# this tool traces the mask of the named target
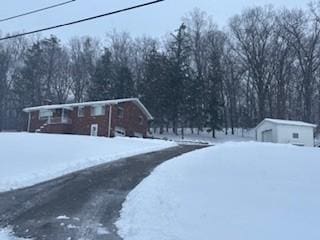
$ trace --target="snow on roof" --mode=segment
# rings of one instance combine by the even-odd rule
[[[87,106],[110,105],[115,105],[126,102],[133,102],[142,110],[149,120],[152,120],[153,118],[149,111],[146,108],[141,102],[138,98],[127,98],[125,99],[116,99],[112,100],[96,101],[87,102],[79,103],[61,104],[51,105],[47,105],[32,107],[26,108],[22,110],[25,112],[32,112],[42,110],[67,109],[72,110],[74,107]]]
[[[287,120],[275,119],[267,118],[263,120],[258,126],[264,122],[266,121],[269,122],[277,124],[285,125],[300,126],[311,127],[316,128],[317,126],[317,125],[305,122],[299,121]]]

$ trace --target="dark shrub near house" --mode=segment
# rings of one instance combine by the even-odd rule
[[[153,118],[149,112],[139,100],[135,98],[128,99],[122,99],[90,102],[67,104],[38,106],[38,107],[25,108],[24,111],[29,114],[28,127],[28,132],[50,133],[67,134],[73,134],[111,137],[115,136],[146,137],[149,123]]]

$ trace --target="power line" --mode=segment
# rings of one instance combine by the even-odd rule
[[[0,22],[4,22],[7,21],[21,17],[29,15],[43,11],[58,7],[71,3],[77,1],[75,0],[70,0],[65,2],[64,2],[53,5],[39,9],[31,11],[17,15],[10,17],[2,19],[0,19]]]
[[[148,3],[141,4],[126,8],[110,12],[104,14],[98,15],[91,17],[82,19],[75,21],[70,22],[63,24],[58,25],[40,29],[32,31],[14,35],[10,35],[6,37],[0,38],[0,41],[19,37],[23,36],[37,33],[54,29],[63,27],[80,23],[87,21],[90,21],[95,19],[104,17],[120,13],[140,8],[158,3],[165,1],[166,0],[155,0],[157,1],[146,2]]]

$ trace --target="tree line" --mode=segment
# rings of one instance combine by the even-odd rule
[[[320,124],[320,29],[319,4],[311,4],[307,9],[275,9],[271,6],[250,8],[231,18],[227,27],[221,30],[204,11],[197,9],[186,15],[178,27],[161,40],[150,37],[132,38],[129,33],[119,33],[115,31],[108,34],[105,43],[90,37],[77,37],[64,44],[55,35],[44,39],[38,36],[24,37],[0,42],[0,130],[10,129],[25,130],[26,117],[21,110],[25,107],[41,105],[47,100],[57,103],[76,102],[134,97],[139,97],[155,118],[153,123],[161,132],[171,128],[177,134],[185,128],[201,130],[210,129],[214,138],[216,129],[229,129],[233,135],[235,128],[250,128],[266,117],[300,120]]]

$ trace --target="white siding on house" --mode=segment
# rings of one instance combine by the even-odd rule
[[[262,142],[268,142],[290,144],[312,147],[314,146],[314,129],[316,125],[300,122],[295,121],[266,119],[260,123],[256,128],[256,137],[257,141]]]
[[[276,143],[277,141],[277,130],[274,123],[266,122],[265,123],[257,127],[256,131],[257,137],[257,141],[262,142],[264,142],[263,133],[266,131],[272,130],[272,137],[271,141],[267,141],[267,142],[271,142]]]
[[[281,143],[289,143],[293,144],[298,145],[313,147],[314,145],[314,131],[312,127],[301,126],[297,127],[298,126],[281,125],[277,125],[278,133],[278,142]],[[294,138],[293,134],[298,134],[299,136],[298,138]]]

